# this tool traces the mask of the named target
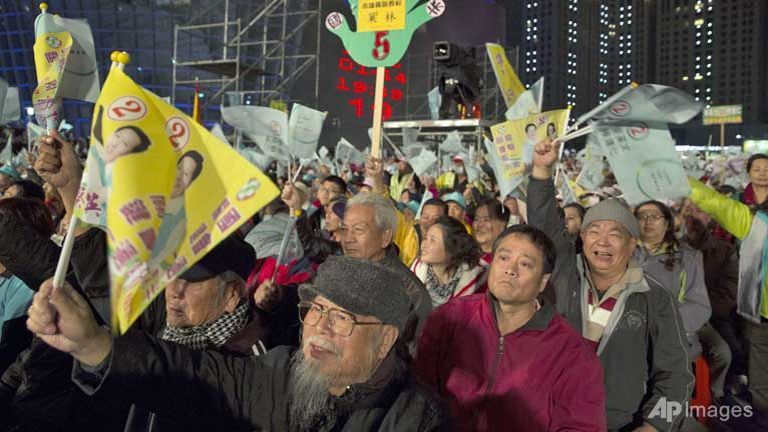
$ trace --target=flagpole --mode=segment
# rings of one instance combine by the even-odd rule
[[[595,128],[591,123],[589,126],[576,130],[566,135],[556,138],[552,143],[563,143],[570,140],[586,135],[593,132]]]
[[[76,235],[76,231],[79,221],[75,214],[71,214],[69,223],[60,254],[53,280],[53,287],[60,288],[64,281],[67,271]],[[115,67],[120,70],[124,70],[126,64],[130,63],[130,54],[123,52],[116,55],[114,51],[110,57],[114,61],[119,62]],[[47,133],[51,133],[50,127]]]
[[[372,138],[371,151],[371,155],[376,158],[380,157],[381,130],[382,125],[383,96],[385,72],[385,67],[380,66],[376,68],[375,96],[374,101],[374,112]]]
[[[638,87],[640,85],[636,82],[632,82],[607,99],[606,101],[584,114],[579,117],[576,121],[566,132],[567,133],[575,129],[597,113],[605,107],[610,105],[630,91]]]

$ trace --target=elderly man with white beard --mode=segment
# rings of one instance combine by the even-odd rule
[[[97,325],[85,301],[68,285],[55,289],[48,280],[36,295],[29,311],[28,327],[46,343],[74,357],[73,379],[85,393],[138,400],[158,414],[194,419],[201,430],[340,431],[428,431],[445,429],[447,416],[429,392],[417,382],[395,351],[400,332],[407,319],[410,302],[404,290],[392,290],[390,285],[406,283],[402,276],[377,263],[348,257],[332,257],[319,268],[315,282],[300,288],[300,307],[303,330],[301,349],[279,347],[258,358],[237,358],[210,351],[194,351],[135,330],[113,340],[109,331]]]

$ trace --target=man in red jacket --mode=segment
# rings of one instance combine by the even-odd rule
[[[546,286],[554,266],[555,256],[553,243],[543,232],[530,226],[514,225],[501,233],[493,248],[494,257],[489,274],[489,292],[453,300],[435,310],[428,320],[419,341],[415,369],[418,376],[447,402],[459,430],[470,431],[487,431],[508,428],[529,431],[567,430],[576,431],[606,431],[605,402],[602,368],[596,355],[550,304],[542,304],[536,299]]]

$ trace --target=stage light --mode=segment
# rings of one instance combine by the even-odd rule
[[[437,65],[439,80],[438,85],[442,100],[439,112],[440,119],[452,119],[464,117],[475,117],[474,107],[479,100],[481,91],[484,86],[482,73],[478,64],[478,57],[474,47],[463,47],[444,41],[434,42],[433,49],[433,58]]]

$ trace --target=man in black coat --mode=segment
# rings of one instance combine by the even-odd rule
[[[410,301],[404,290],[392,290],[390,285],[406,283],[402,276],[377,263],[346,257],[332,257],[320,267],[313,285],[303,285],[300,290],[303,330],[301,350],[281,347],[255,359],[229,356],[209,351],[193,351],[152,337],[143,332],[133,331],[113,340],[109,331],[98,326],[84,300],[67,285],[54,289],[49,280],[42,286],[29,311],[28,327],[48,344],[71,354],[75,359],[74,379],[88,394],[119,388],[119,396],[141,401],[159,414],[197,420],[199,425],[222,430],[426,431],[443,429],[447,422],[442,410],[427,390],[419,385],[393,350],[408,316]]]

